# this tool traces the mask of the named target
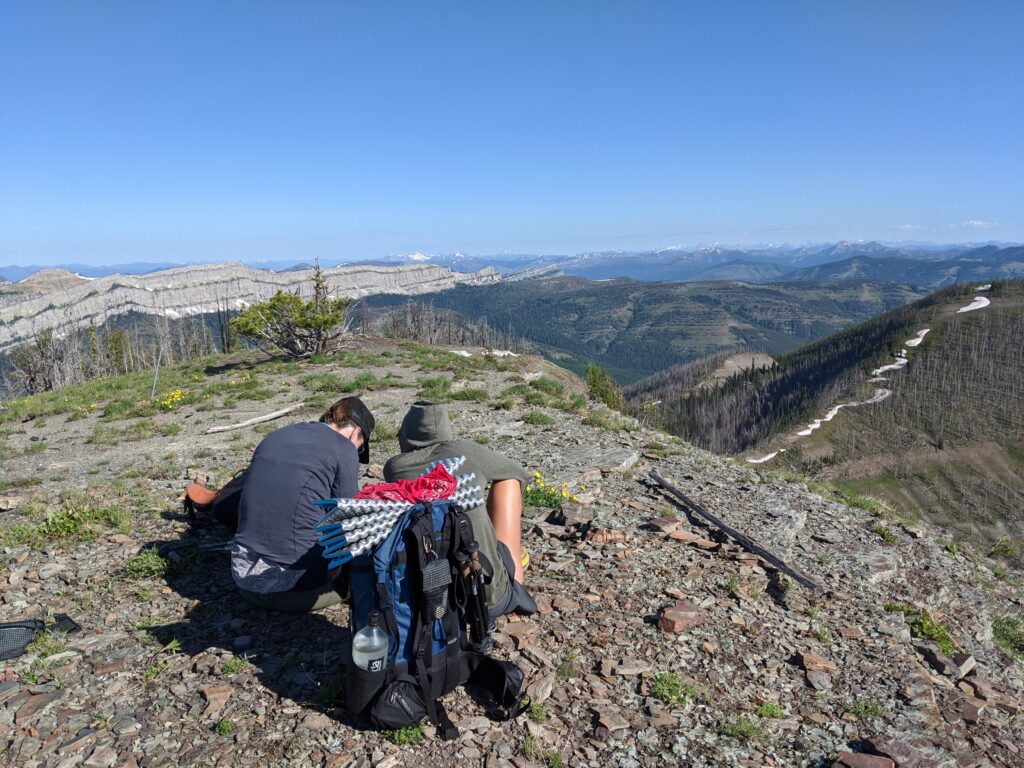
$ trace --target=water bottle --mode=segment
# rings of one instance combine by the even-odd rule
[[[352,656],[354,664],[364,670],[371,672],[379,672],[384,670],[387,662],[388,652],[388,637],[386,633],[380,626],[380,615],[379,611],[373,611],[369,616],[368,624],[355,634],[352,641]]]

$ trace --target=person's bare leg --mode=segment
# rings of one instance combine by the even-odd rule
[[[515,581],[523,582],[523,569],[521,561],[521,526],[522,506],[521,487],[518,480],[510,479],[493,482],[487,502],[487,507],[497,539],[507,545],[515,564]]]

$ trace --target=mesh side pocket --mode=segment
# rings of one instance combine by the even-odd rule
[[[37,631],[43,628],[43,622],[36,620],[0,624],[0,661],[18,657],[24,653],[27,646],[33,639]]]
[[[426,565],[422,570],[424,599],[426,604],[427,615],[436,620],[444,617],[448,610],[448,588],[452,581],[450,563],[445,559],[435,559]]]

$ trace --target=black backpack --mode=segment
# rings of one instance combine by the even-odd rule
[[[350,559],[350,628],[353,635],[368,624],[375,612],[389,639],[387,663],[379,671],[367,671],[350,662],[346,677],[346,706],[350,712],[368,716],[376,727],[393,729],[415,726],[426,716],[445,740],[459,735],[439,699],[463,684],[475,685],[488,692],[503,709],[502,719],[512,719],[524,709],[523,673],[514,663],[488,657],[494,625],[489,619],[483,590],[493,571],[492,565],[480,557],[470,518],[460,506],[449,499],[412,505],[399,519],[386,538],[369,552]],[[320,525],[325,557],[331,557],[344,547],[345,533],[338,523]],[[317,502],[329,507],[330,501]]]

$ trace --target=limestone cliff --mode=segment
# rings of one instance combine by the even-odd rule
[[[0,352],[10,349],[41,331],[53,328],[61,334],[132,311],[175,318],[215,312],[224,309],[236,310],[249,304],[265,300],[279,290],[293,291],[308,298],[312,290],[312,270],[273,272],[251,268],[238,263],[222,263],[178,268],[141,275],[114,275],[88,280],[81,278],[60,283],[55,290],[33,290],[31,285],[12,284],[0,296]],[[324,270],[330,290],[337,296],[358,297],[382,293],[414,295],[448,289],[458,284],[486,284],[501,281],[498,274],[492,267],[470,274],[456,272],[445,267],[426,264],[390,267],[369,265],[343,266]]]

